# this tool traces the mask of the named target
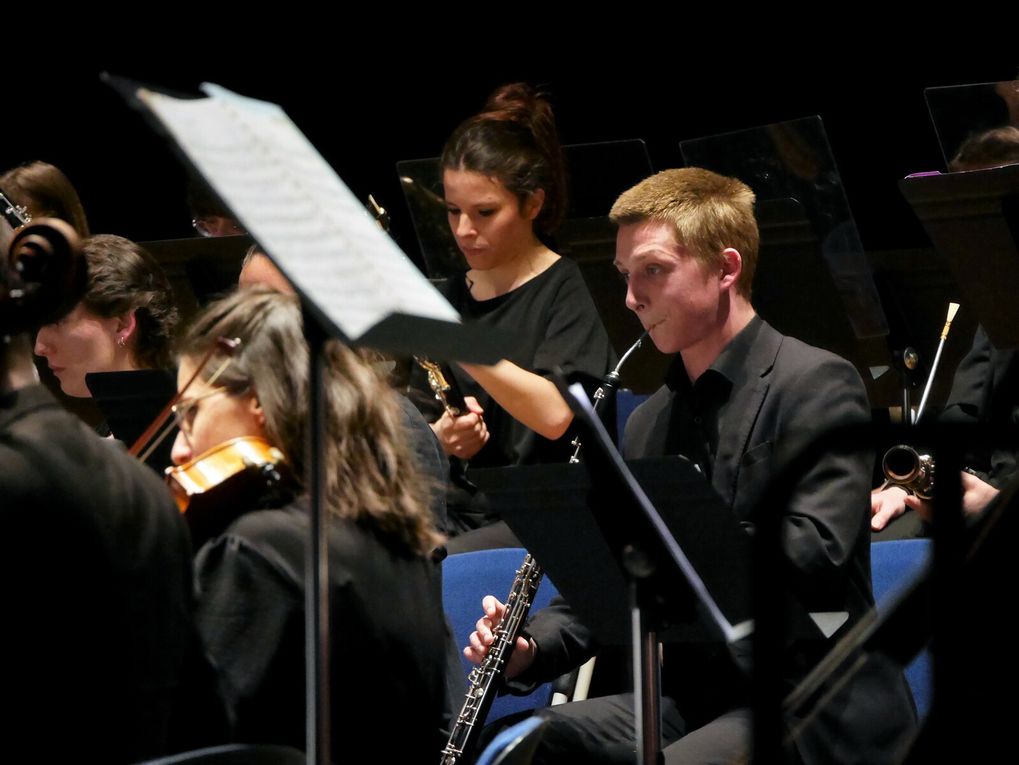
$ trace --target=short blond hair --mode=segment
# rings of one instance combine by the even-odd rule
[[[621,194],[610,211],[610,218],[617,226],[650,221],[659,221],[671,224],[675,231],[678,242],[690,249],[693,256],[707,267],[713,268],[722,265],[722,250],[729,248],[737,250],[742,258],[742,271],[736,285],[737,292],[749,300],[759,247],[759,232],[754,214],[755,194],[744,182],[700,168],[681,168],[662,171],[644,180]]]

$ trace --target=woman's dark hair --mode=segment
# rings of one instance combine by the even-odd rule
[[[5,172],[0,178],[0,187],[14,203],[25,207],[33,217],[51,217],[61,219],[72,225],[81,238],[89,236],[89,228],[83,207],[76,191],[64,173],[53,165],[40,161],[35,161]]]
[[[541,189],[545,192],[544,204],[534,223],[536,230],[546,234],[553,233],[566,215],[566,177],[565,166],[550,102],[528,84],[516,83],[500,87],[489,98],[482,112],[461,123],[446,142],[440,161],[441,169],[466,170],[496,178],[523,203],[531,192]]]
[[[134,312],[137,328],[132,338],[132,350],[139,365],[149,368],[164,368],[170,366],[173,335],[178,322],[178,313],[169,281],[155,258],[137,244],[122,237],[110,235],[94,235],[83,241],[83,251],[88,267],[88,287],[81,303],[93,314],[108,318]]]

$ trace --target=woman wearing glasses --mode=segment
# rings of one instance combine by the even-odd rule
[[[308,528],[304,442],[308,421],[308,354],[296,299],[257,288],[242,290],[205,308],[183,339],[178,379],[183,385],[218,338],[238,338],[242,342],[225,367],[226,354],[217,350],[176,407],[181,428],[173,449],[174,462],[180,465],[233,437],[262,437],[287,457],[293,500],[271,497],[267,507],[240,513],[223,532],[201,545],[195,561],[199,592],[198,623],[206,648],[218,671],[220,691],[226,703],[235,741],[303,746],[305,738],[304,556]],[[325,506],[329,519],[330,663],[332,746],[338,760],[425,762],[438,751],[443,700],[445,632],[436,569],[429,555],[441,539],[433,530],[417,471],[400,434],[400,414],[389,387],[350,350],[335,342],[327,344]],[[414,613],[414,627],[408,630],[406,614]]]

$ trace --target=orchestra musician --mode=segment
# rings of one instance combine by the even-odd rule
[[[179,376],[182,385],[196,371],[197,363],[220,338],[237,338],[242,342],[224,367],[225,353],[217,350],[177,406],[180,431],[173,449],[173,461],[181,467],[233,438],[261,438],[284,453],[291,482],[279,487],[254,508],[223,507],[225,529],[203,543],[194,562],[199,593],[198,626],[219,677],[235,741],[305,746],[305,548],[308,531],[305,443],[309,422],[308,359],[299,305],[296,298],[263,288],[243,289],[205,307],[181,341]],[[374,761],[382,751],[392,761],[425,762],[439,750],[444,707],[445,629],[433,551],[441,541],[430,518],[422,481],[402,434],[400,410],[388,385],[350,349],[330,340],[325,373],[325,511],[328,515],[332,751],[350,761]],[[414,614],[413,629],[407,629],[406,615]]]
[[[40,327],[36,335],[35,353],[45,359],[65,394],[76,397],[91,396],[84,377],[90,372],[109,372],[170,367],[170,347],[178,320],[178,315],[169,281],[156,260],[138,244],[115,235],[94,235],[83,241],[83,251],[88,267],[87,289],[83,297],[69,313],[58,321]]]
[[[956,370],[951,390],[940,419],[946,423],[1019,423],[1019,403],[1016,392],[1019,373],[1019,350],[995,348],[983,327],[978,326],[970,349]],[[960,474],[963,514],[969,518],[976,518],[997,496],[1000,490],[1014,477],[1016,469],[1016,449],[997,446],[975,449],[967,456],[969,469]],[[932,520],[932,502],[920,498],[898,486],[875,489],[871,502],[873,532],[884,532],[883,538],[927,533],[926,524]],[[1009,125],[975,133],[965,140],[949,164],[950,172],[963,172],[1019,163],[1019,128]],[[912,509],[922,523],[891,523],[905,514]]]
[[[753,514],[776,467],[775,445],[789,436],[869,421],[869,402],[857,371],[842,358],[782,335],[756,315],[750,299],[759,239],[752,191],[740,181],[696,168],[660,172],[620,195],[609,215],[618,227],[615,265],[627,281],[626,306],[636,313],[658,349],[676,357],[663,386],[629,418],[624,439],[623,454],[629,458],[681,454],[693,460],[747,530],[753,530]],[[871,465],[868,454],[820,452],[797,482],[788,506],[769,510],[782,513],[783,537],[791,588],[809,611],[848,611],[849,622],[824,646],[797,646],[783,675],[794,684],[837,638],[874,605],[870,586],[867,500]],[[747,673],[748,647],[742,640],[729,651],[688,644],[665,646],[662,681],[665,762],[700,763],[740,762],[748,758],[751,733]],[[893,762],[914,722],[911,701],[900,670],[874,662],[853,679],[795,743],[802,762]],[[627,696],[610,696],[553,707],[541,712],[547,722],[535,761],[630,762],[634,753],[632,700]],[[575,667],[598,649],[592,635],[561,598],[533,616],[513,651],[507,673],[515,690],[525,690]],[[477,663],[483,659],[506,607],[490,595],[464,654]]]
[[[422,408],[448,457],[482,467],[568,460],[572,451],[567,433],[573,416],[550,378],[556,369],[594,389],[614,363],[614,352],[577,265],[553,251],[549,238],[567,213],[564,163],[550,103],[525,83],[502,86],[490,96],[483,111],[460,124],[447,141],[440,159],[448,223],[467,264],[463,274],[450,279],[439,288],[465,319],[511,331],[518,343],[512,355],[492,366],[463,363],[451,371],[470,411],[454,417],[437,404],[419,370],[411,385],[426,393]],[[449,497],[450,534],[460,533],[493,523],[476,496],[461,485],[452,485]]]
[[[35,320],[26,320],[11,294],[18,278],[9,271],[6,249],[0,259],[0,521],[5,535],[0,564],[6,619],[0,634],[4,711],[0,721],[6,760],[60,762],[85,760],[108,763],[130,763],[171,752],[182,738],[175,737],[186,666],[194,640],[191,553],[187,529],[161,480],[116,443],[99,437],[67,410],[40,384],[30,349]],[[72,294],[61,300],[46,299],[47,322],[57,320],[79,297]]]

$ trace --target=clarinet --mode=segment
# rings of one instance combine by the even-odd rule
[[[502,681],[505,668],[528,615],[535,594],[543,577],[543,570],[531,554],[527,554],[517,572],[506,602],[506,610],[494,632],[494,640],[481,664],[474,668],[469,675],[466,697],[442,754],[441,765],[457,765],[472,753],[477,736],[494,700],[497,683]],[[615,391],[620,379],[619,370],[634,351],[638,349],[648,333],[646,331],[623,356],[613,370],[609,372],[593,396],[593,409],[597,415]],[[578,437],[570,443],[576,448],[569,460],[570,464],[578,464],[581,445]]]

